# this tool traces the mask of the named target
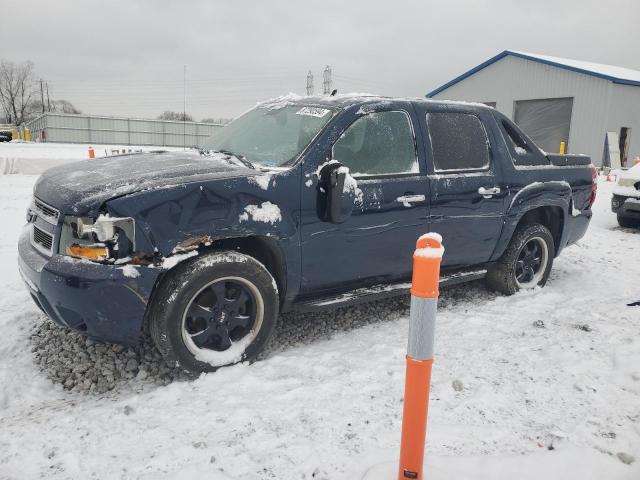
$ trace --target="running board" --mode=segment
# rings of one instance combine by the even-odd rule
[[[293,304],[292,308],[296,310],[305,312],[316,311],[320,311],[390,298],[408,294],[412,284],[408,282],[403,283],[374,285],[370,287],[361,288],[333,296],[318,298]],[[463,271],[441,276],[439,284],[443,287],[485,278],[487,270],[474,270],[472,271]]]

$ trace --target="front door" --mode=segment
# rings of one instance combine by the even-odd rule
[[[303,166],[303,182],[307,178],[301,197],[302,204],[301,215],[302,293],[347,289],[408,278],[412,267],[412,255],[417,237],[426,232],[428,209],[428,183],[423,165],[421,142],[415,138],[413,125],[418,125],[412,105],[407,102],[385,102],[371,107],[343,113],[342,126],[328,137],[333,139],[321,160],[306,162]],[[333,224],[321,221],[316,214],[317,190],[317,170],[321,163],[332,158],[348,167],[357,184],[357,197],[352,214],[343,224]]]
[[[442,235],[445,252],[443,259],[443,267],[458,268],[486,262],[490,259],[500,236],[503,224],[503,201],[506,194],[506,187],[503,183],[498,158],[493,158],[490,139],[481,118],[489,113],[480,109],[474,110],[463,107],[421,105],[419,117],[431,148],[427,145],[430,189],[430,206],[429,229]]]

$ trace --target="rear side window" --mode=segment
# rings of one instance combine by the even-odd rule
[[[489,165],[489,152],[488,141],[484,127],[479,118],[471,114],[446,112],[448,113],[427,113],[427,122],[432,149],[435,171],[470,170],[486,169]]]
[[[527,141],[524,134],[516,125],[504,119],[497,121],[500,127],[512,156],[513,162],[516,166],[526,166],[543,165],[548,164],[546,157],[533,145],[531,141]]]
[[[417,162],[413,132],[408,115],[402,111],[389,111],[368,114],[360,118],[350,125],[333,147],[333,158],[349,168],[353,175],[373,175],[418,172],[419,168]]]

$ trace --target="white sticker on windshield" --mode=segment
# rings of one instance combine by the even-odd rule
[[[298,115],[303,115],[317,117],[323,117],[330,112],[330,110],[316,107],[304,107],[295,113]]]

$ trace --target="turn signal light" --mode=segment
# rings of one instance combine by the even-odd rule
[[[81,258],[83,258],[94,261],[102,261],[107,259],[109,255],[109,250],[105,247],[87,246],[83,246],[76,244],[72,244],[66,248],[66,253],[71,256]]]

